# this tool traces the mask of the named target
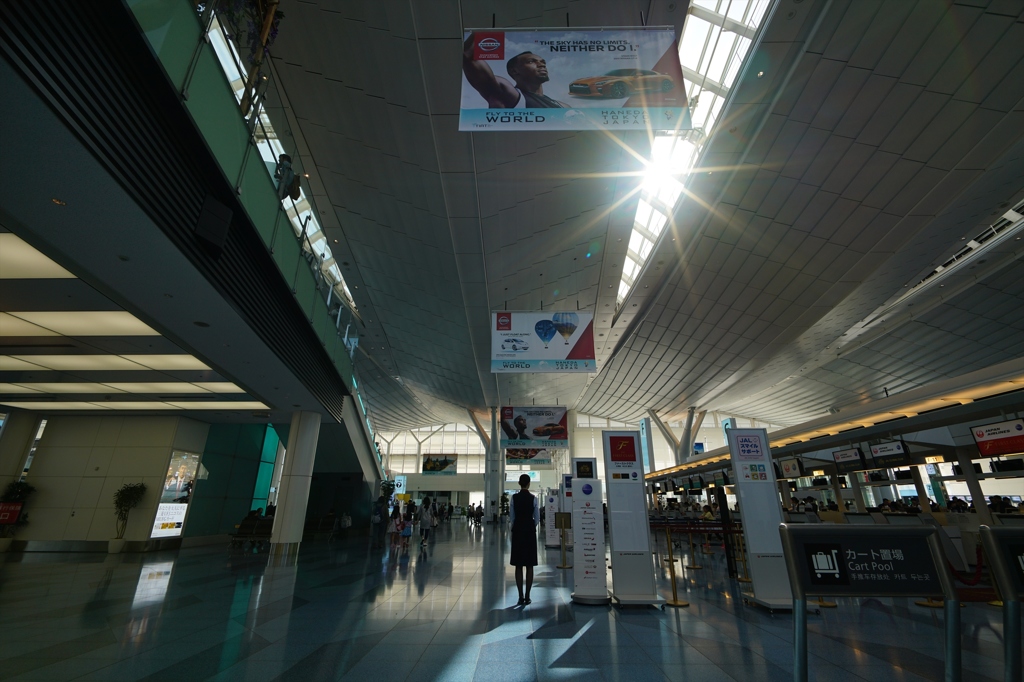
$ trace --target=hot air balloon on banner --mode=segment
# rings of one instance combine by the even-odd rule
[[[556,332],[556,327],[551,320],[540,320],[535,325],[535,332],[539,338],[543,341],[545,348],[548,348],[548,344],[555,334]]]
[[[578,316],[574,313],[568,312],[555,313],[552,317],[552,322],[556,331],[565,339],[565,344],[568,345],[568,340],[577,328],[579,320]]]

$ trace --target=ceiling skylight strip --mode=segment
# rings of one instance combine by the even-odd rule
[[[616,298],[617,310],[624,304],[650,255],[656,250],[670,217],[674,213],[683,193],[685,178],[697,161],[704,142],[709,139],[756,35],[768,13],[772,0],[694,0],[689,9],[679,44],[680,61],[685,79],[693,129],[656,136],[652,142],[651,155],[640,190],[641,195]]]

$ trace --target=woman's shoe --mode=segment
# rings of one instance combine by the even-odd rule
[[[524,605],[528,605],[532,603],[532,600],[528,598],[523,599],[523,603]]]

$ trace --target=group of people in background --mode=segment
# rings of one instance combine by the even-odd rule
[[[454,511],[454,506],[449,503],[437,503],[428,497],[423,499],[418,506],[413,500],[406,503],[404,509],[399,501],[389,508],[388,501],[384,496],[380,496],[374,504],[371,513],[371,522],[373,542],[374,547],[383,549],[387,543],[392,551],[408,550],[411,539],[418,528],[421,546],[427,546],[430,531],[441,523],[449,521]]]

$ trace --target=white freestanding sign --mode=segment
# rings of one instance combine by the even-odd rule
[[[612,596],[620,605],[659,604],[665,602],[657,593],[650,540],[640,436],[639,431],[603,431],[602,435],[606,477],[612,572]]]
[[[604,517],[602,506],[602,490],[600,480],[587,480],[576,481],[572,499],[572,523],[576,536],[576,545],[573,562],[574,582],[574,590],[571,596],[574,602],[586,604],[606,604],[609,600],[607,588],[607,571],[605,561]]]
[[[766,430],[729,428],[726,433],[733,468],[735,484],[742,517],[753,591],[752,601],[772,609],[792,609],[792,594],[782,548],[779,526],[783,521],[776,480]]]
[[[555,514],[560,510],[559,499],[559,494],[557,490],[549,489],[545,497],[545,548],[558,548],[560,545],[560,536],[559,531],[555,525]]]

